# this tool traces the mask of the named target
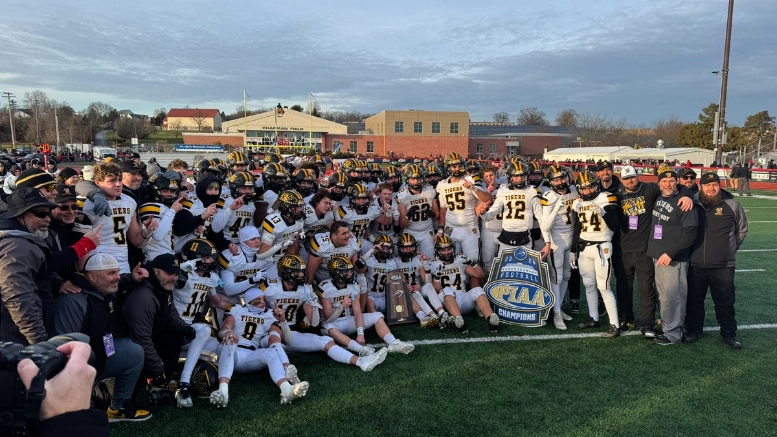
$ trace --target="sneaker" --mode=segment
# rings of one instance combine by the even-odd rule
[[[620,322],[619,330],[622,332],[628,332],[632,331],[635,327],[635,324],[632,322],[627,322],[624,321]]]
[[[742,344],[740,343],[736,337],[722,337],[721,340],[728,346],[732,349],[737,350],[741,349],[742,348]]]
[[[454,326],[459,329],[459,331],[463,334],[469,333],[468,332],[468,328],[466,325],[464,318],[461,316],[456,316],[454,319]]]
[[[286,378],[291,384],[297,384],[301,382],[297,374],[297,368],[292,364],[285,368]]]
[[[572,300],[570,304],[570,313],[573,314],[580,314],[580,310],[579,301]]]
[[[562,309],[561,314],[561,316],[564,321],[570,321],[574,319],[570,316],[571,315],[566,314]]]
[[[619,336],[621,331],[620,330],[616,325],[610,325],[609,329],[605,332],[601,334],[602,339],[603,338],[614,338]]]
[[[556,314],[554,313],[553,321],[556,328],[560,330],[567,330],[567,327],[564,322],[563,318],[561,314]]]
[[[228,394],[220,390],[216,390],[211,392],[209,397],[210,403],[219,408],[225,408],[228,403]]]
[[[193,402],[190,391],[190,383],[181,383],[179,388],[176,392],[175,396],[177,405],[180,408],[189,408],[193,407]]]
[[[454,318],[451,316],[445,310],[439,317],[439,325],[440,329],[445,329],[445,328],[454,324]]]
[[[359,352],[359,356],[362,357],[371,355],[375,353],[375,349],[370,346],[364,346],[363,345]]]
[[[642,334],[643,338],[652,339],[653,339],[660,335],[659,331],[653,328],[644,327],[639,330]]]
[[[487,320],[490,332],[495,334],[498,330],[500,322],[500,320],[497,314],[493,313],[485,320]]]
[[[747,197],[752,197],[752,194],[747,194]],[[741,349],[741,345],[740,343],[740,347]]]
[[[388,353],[398,353],[407,354],[411,353],[414,349],[414,345],[407,342],[403,342],[397,339],[395,342],[388,345]]]
[[[290,384],[285,386],[281,390],[281,400],[280,402],[282,405],[291,404],[293,400],[303,397],[306,395],[309,388],[309,383],[305,381],[292,385]]]
[[[426,328],[436,326],[439,322],[439,318],[435,315],[427,315],[423,317],[422,317],[420,321],[420,325],[422,328]]]
[[[682,340],[682,342],[687,343],[695,343],[699,341],[701,337],[701,332],[687,332],[683,335]]]
[[[110,423],[127,421],[136,422],[144,421],[151,418],[152,414],[148,411],[144,410],[137,410],[130,408],[126,408],[114,409],[109,407],[107,411],[108,420]]]
[[[595,328],[599,328],[600,326],[600,321],[596,321],[592,318],[588,317],[590,318],[585,322],[578,325],[579,328],[582,329]]]
[[[654,338],[653,340],[656,344],[661,345],[673,345],[678,343],[674,342],[666,336],[662,334]]]
[[[382,348],[372,355],[360,357],[357,361],[356,365],[361,368],[364,372],[368,372],[374,369],[378,365],[384,361],[386,357],[388,352],[388,348]]]

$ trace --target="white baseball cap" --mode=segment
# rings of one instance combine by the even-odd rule
[[[97,253],[90,256],[87,260],[86,264],[84,268],[85,271],[98,271],[107,270],[118,269],[120,268],[118,263],[114,257],[108,254],[102,253]]]
[[[629,165],[621,167],[620,178],[623,179],[627,178],[636,177],[638,176],[636,169],[632,166]]]

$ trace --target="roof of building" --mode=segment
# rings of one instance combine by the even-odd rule
[[[573,134],[573,129],[562,126],[528,126],[506,125],[483,125],[475,123],[470,123],[469,134],[470,137],[486,136],[505,134],[536,134],[540,133],[559,134]]]
[[[210,118],[214,117],[220,113],[218,109],[184,108],[180,109],[172,109],[168,112],[167,117],[206,117]]]

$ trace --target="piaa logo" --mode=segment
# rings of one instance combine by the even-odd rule
[[[484,290],[488,298],[495,308],[495,312],[504,323],[531,327],[541,327],[547,318],[555,300],[550,288],[550,277],[547,263],[542,262],[540,252],[519,248],[503,252],[501,257],[495,259],[489,278]]]

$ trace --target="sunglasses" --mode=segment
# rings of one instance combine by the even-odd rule
[[[29,210],[31,211],[27,211],[36,217],[42,219],[50,217],[50,211],[48,210]]]
[[[78,205],[60,205],[59,208],[59,210],[64,212],[71,211],[78,211]]]
[[[695,180],[696,178],[696,176],[691,175],[690,175],[683,176],[683,179],[686,180]]]

